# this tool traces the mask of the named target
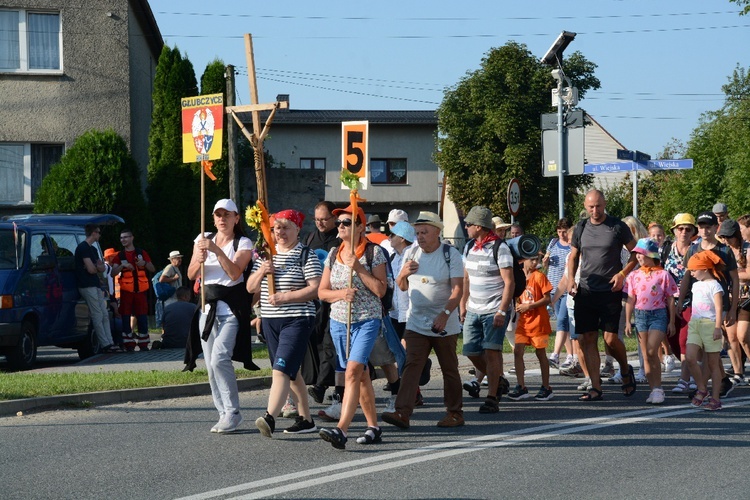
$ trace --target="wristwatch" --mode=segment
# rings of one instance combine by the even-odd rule
[[[446,308],[443,312],[447,315],[449,316],[451,315],[451,311],[450,310]]]
[[[503,316],[506,316],[507,315],[505,311],[500,310],[498,311],[497,312],[497,313]]]

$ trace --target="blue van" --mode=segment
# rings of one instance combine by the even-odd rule
[[[12,369],[31,369],[35,363],[38,347],[51,345],[76,349],[82,360],[99,352],[98,340],[91,325],[88,308],[76,287],[74,255],[77,245],[85,239],[84,227],[88,224],[108,225],[125,222],[119,216],[106,214],[35,214],[3,217],[0,221],[0,355],[4,355]]]

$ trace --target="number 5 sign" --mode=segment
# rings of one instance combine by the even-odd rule
[[[342,122],[342,170],[347,170],[353,174],[357,175],[362,185],[362,189],[367,189],[369,178],[369,156],[368,145],[369,125],[369,121],[356,121],[352,122]],[[342,185],[342,189],[346,189],[346,186]]]

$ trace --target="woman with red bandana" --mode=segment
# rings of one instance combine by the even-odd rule
[[[264,436],[271,437],[275,431],[275,419],[286,402],[290,387],[299,415],[292,426],[284,430],[284,433],[309,433],[318,431],[310,413],[306,386],[300,370],[314,326],[316,311],[313,301],[317,297],[321,274],[321,267],[317,255],[299,242],[299,234],[305,215],[295,210],[284,210],[272,215],[276,254],[272,259],[259,259],[254,262],[252,272],[247,281],[247,290],[252,293],[260,292],[261,322],[263,334],[266,340],[273,369],[272,382],[265,415],[256,419],[256,425]],[[273,279],[275,283],[275,293],[269,294],[268,279]]]

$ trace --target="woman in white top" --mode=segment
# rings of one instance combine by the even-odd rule
[[[236,431],[242,420],[239,410],[239,397],[232,357],[246,307],[249,311],[250,306],[244,282],[243,272],[250,262],[252,255],[252,241],[243,236],[236,204],[231,199],[222,199],[217,202],[213,210],[213,218],[217,233],[200,235],[196,238],[192,258],[188,268],[188,279],[195,280],[200,276],[200,263],[205,264],[201,285],[205,287],[206,305],[200,315],[201,348],[203,352],[214,403],[221,416],[211,432],[225,433]],[[246,326],[249,330],[249,313]]]

